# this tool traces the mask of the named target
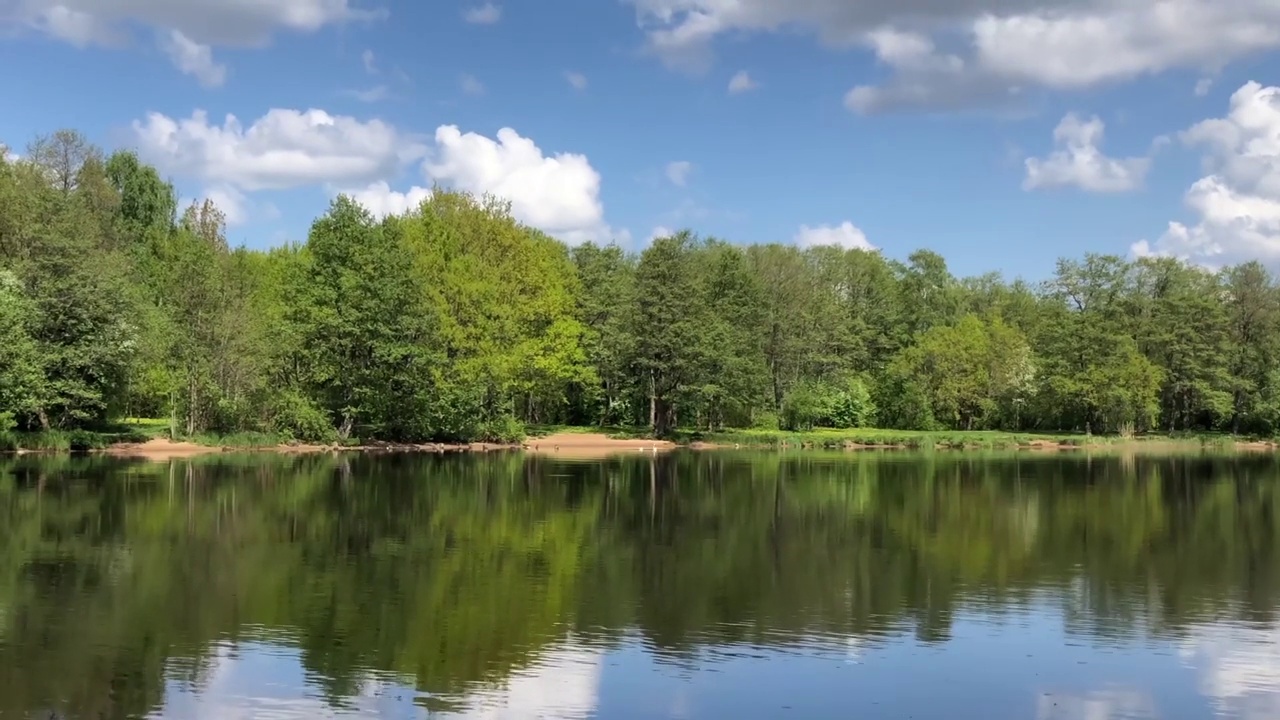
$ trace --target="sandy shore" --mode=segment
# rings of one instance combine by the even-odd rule
[[[578,459],[603,457],[624,452],[634,453],[647,452],[655,453],[671,451],[679,446],[669,441],[646,439],[627,439],[611,438],[601,433],[559,433],[526,440],[522,447],[527,451],[538,454]]]
[[[478,452],[519,449],[519,446],[484,443],[460,444],[406,444],[378,443],[366,445],[350,446],[306,444],[286,444],[258,447],[231,447],[213,446],[156,438],[143,443],[128,443],[113,445],[98,453],[116,457],[163,459],[182,458],[221,453],[254,453],[305,454],[351,452],[454,452],[469,451]]]
[[[127,443],[114,445],[99,452],[108,456],[163,460],[221,453],[250,452],[271,452],[285,454],[305,454],[335,452],[484,452],[506,450],[523,450],[533,453],[575,458],[588,457],[601,457],[621,452],[659,452],[672,450],[678,446],[668,441],[636,439],[618,439],[595,433],[562,433],[529,439],[522,445],[487,443],[453,444],[408,444],[376,443],[358,446],[316,445],[307,444],[281,445],[255,448],[242,448],[211,446],[159,438],[140,443]]]
[[[167,439],[156,438],[142,443],[125,443],[113,445],[101,451],[102,454],[120,457],[140,457],[160,459],[192,457],[205,454],[221,452],[223,448],[194,444],[196,443],[174,441]]]
[[[435,453],[456,452],[523,451],[534,454],[571,459],[590,459],[625,453],[653,453],[668,452],[682,446],[669,441],[646,439],[627,439],[613,438],[601,433],[560,433],[530,438],[521,444],[474,443],[468,444],[409,444],[375,443],[358,446],[291,444],[253,448],[221,447],[157,438],[141,443],[126,443],[114,445],[96,453],[115,457],[163,460],[223,453],[258,453],[303,454],[353,452],[428,452]],[[1154,441],[1106,444],[1091,447],[1065,444],[1050,440],[1035,440],[1016,449],[1045,451],[1120,450],[1168,451],[1190,447],[1183,443]],[[1236,450],[1273,452],[1280,448],[1272,441],[1239,441],[1233,444]],[[733,449],[777,449],[771,446],[728,445],[697,442],[686,447],[696,450]],[[843,450],[900,450],[906,446],[844,443]],[[794,447],[808,449],[813,446],[799,445]],[[32,453],[19,450],[19,455]]]

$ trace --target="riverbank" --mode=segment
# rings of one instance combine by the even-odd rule
[[[1271,452],[1280,447],[1274,440],[1239,438],[1228,435],[1148,436],[1127,437],[1090,435],[1009,433],[1000,431],[936,432],[869,429],[821,429],[807,432],[733,430],[710,433],[681,432],[674,440],[656,440],[633,428],[539,427],[522,443],[432,443],[410,444],[371,442],[347,445],[292,443],[273,436],[253,433],[221,437],[206,436],[176,441],[138,428],[109,433],[79,432],[5,436],[0,444],[0,453],[19,454],[72,452],[134,458],[169,459],[221,453],[246,453],[267,452],[285,454],[404,452],[425,453],[523,451],[534,454],[581,459],[599,458],[618,453],[660,453],[682,448],[698,450],[730,449],[863,451],[868,450],[1010,450],[1025,451],[1128,450],[1163,452],[1209,449]]]
[[[755,430],[732,430],[688,436],[688,444],[704,447],[751,449],[901,450],[997,450],[1064,451],[1086,449],[1137,449],[1153,451],[1207,448],[1270,451],[1280,447],[1274,440],[1238,437],[1224,434],[1113,436],[1074,434],[1011,433],[1002,431],[911,431],[868,429],[824,429],[802,432]]]
[[[533,453],[578,459],[598,458],[621,452],[646,452],[655,453],[668,452],[682,446],[671,441],[639,437],[622,437],[596,432],[585,432],[579,431],[556,432],[540,436],[532,436],[523,443],[523,449]]]
[[[343,445],[334,444],[330,445],[297,443],[279,443],[267,445],[211,445],[185,441],[176,441],[165,438],[154,438],[144,442],[115,444],[96,451],[107,456],[149,459],[185,458],[218,453],[258,453],[299,454],[341,453],[406,452],[431,453],[456,452],[483,452],[499,450],[519,450],[520,445],[485,443],[454,444],[440,443],[405,444],[397,443],[378,443]]]
[[[55,436],[31,436],[30,446],[22,446],[14,438],[2,452],[17,455],[74,452],[118,457],[162,460],[186,458],[221,453],[268,453],[291,454],[402,452],[429,453],[517,451],[571,458],[594,458],[622,452],[665,452],[681,447],[677,443],[651,439],[611,437],[603,433],[581,432],[558,432],[529,438],[522,443],[397,443],[375,442],[348,445],[292,443],[273,441],[266,435],[240,439],[238,444],[169,439],[164,437],[142,437],[131,435],[113,442],[115,435],[85,433],[73,440]]]

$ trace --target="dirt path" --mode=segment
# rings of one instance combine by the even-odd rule
[[[101,452],[104,454],[117,457],[128,457],[158,459],[181,458],[192,457],[205,454],[222,452],[222,448],[218,447],[200,445],[195,443],[175,441],[163,438],[155,438],[142,443],[125,443],[112,445]]]
[[[678,445],[668,441],[645,439],[630,439],[612,438],[600,433],[559,433],[525,440],[524,449],[532,453],[574,458],[596,458],[624,452],[665,452],[675,449]]]

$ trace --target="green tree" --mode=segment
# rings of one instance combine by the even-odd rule
[[[637,392],[630,366],[636,352],[636,338],[632,333],[635,302],[635,261],[616,245],[601,247],[589,242],[572,249],[572,256],[581,287],[578,297],[577,315],[585,327],[583,338],[584,349],[599,381],[599,387],[582,386],[579,390],[580,417],[588,423],[612,423],[631,424],[636,422],[637,411],[632,402]]]
[[[705,359],[702,332],[705,307],[700,301],[696,275],[690,261],[696,250],[696,238],[686,230],[673,236],[655,239],[641,256],[636,273],[637,309],[633,334],[637,340],[637,366],[648,385],[650,403],[649,424],[657,435],[666,436],[676,429],[678,418],[678,401],[697,380]]]
[[[1254,432],[1274,432],[1280,419],[1279,388],[1275,383],[1277,360],[1280,356],[1280,298],[1271,275],[1260,263],[1252,262],[1223,270],[1222,282],[1225,293],[1227,360],[1231,398],[1230,430],[1235,434],[1246,428]]]
[[[0,403],[0,432],[8,431],[15,423],[17,416],[32,413],[37,409],[43,393],[40,360],[37,346],[31,336],[27,326],[35,311],[25,296],[20,281],[12,272],[0,270],[0,340]]]
[[[313,224],[307,241],[304,280],[291,320],[299,325],[309,370],[309,381],[321,405],[335,422],[339,439],[348,438],[359,424],[375,435],[404,440],[431,434],[433,427],[424,411],[431,401],[431,369],[432,317],[424,308],[425,291],[413,272],[413,259],[394,225],[380,226],[363,207],[344,195],[333,201],[329,211]]]

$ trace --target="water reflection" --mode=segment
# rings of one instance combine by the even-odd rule
[[[418,717],[412,686],[371,675],[357,685],[353,694],[339,699],[326,698],[323,691],[307,674],[297,648],[268,643],[246,642],[239,644],[218,643],[212,646],[197,677],[171,679],[166,685],[163,706],[151,715],[157,718],[189,718],[193,720],[240,720],[367,717],[394,718]]]
[[[160,464],[61,458],[0,463],[0,717],[171,718],[303,717],[614,718],[824,717],[1255,718],[1280,716],[1279,472],[1274,457],[971,456],[680,454],[567,463],[544,457],[215,458]]]
[[[300,653],[295,647],[271,643],[247,642],[236,645],[220,643],[210,649],[205,668],[196,679],[171,679],[167,685],[163,706],[150,714],[155,718],[186,718],[192,720],[289,720],[307,718],[366,718],[395,719],[422,717],[433,708],[439,716],[461,720],[534,720],[538,718],[564,718],[568,720],[590,717],[596,707],[602,657],[599,652],[567,646],[545,650],[534,666],[520,670],[498,684],[454,698],[438,698],[414,689],[412,679],[371,672],[356,685],[351,695],[328,699],[322,687],[309,676]]]
[[[1108,688],[1081,695],[1062,695],[1044,694],[1039,697],[1035,717],[1039,720],[1142,720],[1160,717],[1150,696],[1144,692],[1125,688]]]
[[[1280,626],[1272,625],[1259,626],[1236,623],[1217,623],[1196,626],[1180,644],[1180,653],[1185,662],[1197,670],[1198,690],[1211,701],[1219,716],[1255,719],[1280,717]]]

